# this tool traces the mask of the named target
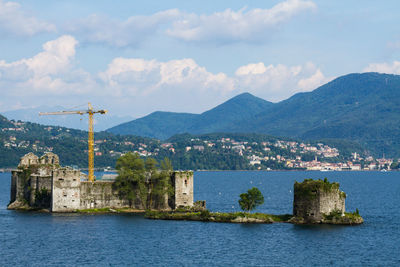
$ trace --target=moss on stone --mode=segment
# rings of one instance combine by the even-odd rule
[[[181,212],[173,211],[169,212],[155,211],[146,211],[145,217],[149,219],[174,220],[202,221],[211,222],[241,223],[265,223],[284,222],[288,222],[293,216],[288,214],[282,215],[274,215],[262,213],[256,213],[236,212],[232,213],[210,212],[207,210],[199,212]]]
[[[327,224],[349,225],[354,225],[361,224],[363,223],[363,219],[360,215],[357,208],[356,212],[349,213],[351,212],[347,212],[341,213],[340,211],[336,210],[333,211],[329,214],[325,214],[322,223]]]

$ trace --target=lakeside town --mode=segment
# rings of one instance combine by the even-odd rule
[[[338,149],[319,142],[315,145],[293,141],[276,140],[275,142],[260,142],[236,141],[230,138],[222,138],[213,142],[197,138],[190,141],[197,144],[185,147],[186,152],[193,150],[202,151],[219,147],[226,150],[230,150],[247,159],[250,165],[259,170],[264,169],[262,166],[269,162],[275,162],[282,165],[287,169],[300,169],[322,171],[334,171],[391,170],[391,167],[397,167],[396,162],[392,159],[380,158],[376,159],[372,156],[362,157],[359,153],[355,152],[345,161],[341,162],[336,162],[340,157],[340,153]],[[175,148],[173,143],[162,143],[161,147],[175,153]],[[144,156],[152,155],[142,147],[136,152]],[[303,155],[314,156],[312,160],[304,160]],[[272,170],[269,166],[265,170]],[[198,142],[204,142],[199,146]]]
[[[99,167],[111,169],[115,166],[107,162],[115,162],[117,158],[129,152],[137,153],[142,157],[146,157],[180,159],[189,156],[193,159],[204,158],[211,160],[216,155],[228,155],[235,161],[240,161],[240,166],[232,169],[277,170],[293,170],[340,171],[369,171],[380,170],[387,171],[398,168],[398,160],[387,158],[375,158],[370,155],[364,155],[359,152],[344,153],[338,148],[321,142],[313,143],[296,141],[267,136],[220,134],[197,136],[183,136],[167,141],[129,136],[117,136],[100,134],[94,143],[94,154],[97,163],[101,163]],[[74,151],[80,153],[84,159],[87,153],[85,132],[56,126],[39,126],[35,124],[11,120],[13,127],[1,127],[0,145],[5,152],[10,151],[54,152],[59,153],[60,148],[53,147],[61,140],[65,141],[69,138],[78,144],[82,151]],[[218,169],[218,167],[209,167],[205,165],[191,165],[197,169]],[[38,126],[42,134],[30,134],[38,130]],[[8,168],[2,168],[0,171],[4,171]],[[233,165],[229,163],[227,168]]]

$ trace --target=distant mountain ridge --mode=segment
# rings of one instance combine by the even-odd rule
[[[274,105],[273,103],[254,96],[249,93],[242,93],[221,104],[216,107],[201,114],[194,120],[188,130],[188,132],[198,134],[205,133],[224,132],[238,121],[251,119],[254,115],[269,109]]]
[[[310,92],[296,94],[288,99],[275,104],[254,96],[248,93],[241,94],[212,109],[201,114],[176,113],[168,112],[155,112],[145,117],[116,126],[107,130],[117,134],[130,134],[165,139],[173,135],[182,133],[201,134],[216,132],[258,133],[309,139],[319,139],[323,138],[352,140],[368,146],[377,155],[397,155],[400,148],[400,76],[396,75],[373,73],[356,73],[342,76]]]
[[[196,114],[186,113],[182,113],[166,112],[158,111],[150,114],[142,118],[137,119],[132,121],[120,124],[105,131],[116,134],[125,135],[134,135],[154,138],[161,139],[165,139],[177,133],[187,132],[188,127],[192,122],[192,121],[200,115]]]
[[[400,147],[400,75],[395,75],[372,73],[363,73],[361,74],[351,74],[340,77],[322,86],[311,92],[297,94],[286,100],[275,104],[273,108],[256,115],[254,120],[238,123],[242,128],[236,127],[233,131],[243,129],[254,132],[267,133],[272,135],[298,137],[304,139],[318,139],[322,138],[337,139],[344,139],[356,141],[372,150],[377,155],[395,155]]]
[[[88,130],[88,120],[87,116],[74,116],[68,115],[46,116],[39,116],[38,113],[41,112],[50,112],[68,110],[72,110],[67,108],[60,106],[40,106],[35,108],[25,108],[21,109],[2,112],[1,114],[11,120],[19,121],[27,121],[44,125],[49,125],[65,127],[75,129],[84,130]],[[120,123],[134,119],[130,116],[117,116],[109,113],[100,119],[95,119],[95,125],[94,127],[96,131],[100,131],[105,130]],[[73,110],[78,110],[87,109],[87,107],[83,107],[79,108],[74,108]]]
[[[118,125],[107,130],[107,131],[115,134],[128,135],[128,134],[155,138],[160,139],[166,139],[176,134],[183,133],[197,133],[220,132],[231,126],[235,121],[243,119],[244,120],[250,119],[253,115],[262,111],[273,105],[272,103],[247,93],[243,93],[235,97],[212,109],[201,114],[165,112],[158,111],[139,119]]]
[[[14,126],[15,125],[11,124],[7,118],[1,115],[0,116],[0,128],[10,128]]]

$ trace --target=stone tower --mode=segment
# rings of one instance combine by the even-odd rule
[[[312,223],[319,223],[324,219],[324,215],[328,215],[333,212],[344,214],[345,210],[345,202],[346,194],[339,190],[339,183],[330,183],[325,177],[325,180],[318,180],[306,179],[301,183],[296,182],[294,185],[293,215],[300,218],[303,218],[305,222]]]
[[[192,207],[193,205],[193,182],[194,178],[193,173],[192,171],[175,171],[171,177],[172,181],[172,185],[174,189],[174,195],[173,199],[172,208],[185,207]]]

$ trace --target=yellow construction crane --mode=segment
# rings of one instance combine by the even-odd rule
[[[108,110],[94,110],[91,104],[89,102],[88,105],[88,110],[72,111],[48,112],[40,112],[39,115],[61,115],[78,114],[80,115],[89,114],[89,118],[88,145],[88,177],[89,181],[94,181],[94,148],[93,150],[94,142],[93,117],[94,113],[106,114]]]

